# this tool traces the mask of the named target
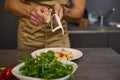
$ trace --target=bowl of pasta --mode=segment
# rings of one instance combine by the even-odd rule
[[[73,60],[78,59],[83,56],[83,55],[82,51],[76,49],[70,48],[43,48],[45,49],[40,49],[36,50],[31,53],[32,57],[34,57],[34,58],[41,55],[42,52],[46,52],[50,50],[51,51],[53,51],[56,59],[61,60]]]

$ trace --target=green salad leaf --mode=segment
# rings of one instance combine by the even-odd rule
[[[72,73],[73,69],[72,64],[64,64],[61,62],[57,60],[56,61],[54,54],[56,54],[52,51],[48,51],[46,52],[42,52],[40,56],[38,56],[35,58],[31,57],[33,56],[26,57],[25,62],[24,60],[25,64],[18,70],[20,70],[22,75],[27,76],[39,78],[50,79],[55,79],[63,77],[67,75],[73,76]]]

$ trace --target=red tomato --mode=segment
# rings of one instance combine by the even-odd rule
[[[9,80],[17,78],[12,74],[11,70],[12,72],[13,66],[8,66],[10,67],[4,67],[0,68],[0,80]]]
[[[12,75],[11,71],[13,67],[7,67],[5,70],[5,75],[4,73],[5,79],[5,80],[9,80],[13,78],[13,73]]]
[[[60,53],[60,57],[62,57],[66,54]]]
[[[0,80],[4,80],[4,75],[2,71],[0,71]]]

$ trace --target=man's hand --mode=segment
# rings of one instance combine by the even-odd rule
[[[61,5],[60,4],[56,4],[54,7],[54,10],[57,15],[58,13],[58,15],[60,18],[61,20],[63,17],[63,9]]]
[[[30,14],[30,22],[36,25],[41,25],[48,19],[50,14],[51,14],[51,10],[45,7],[39,6],[38,6],[34,8]]]

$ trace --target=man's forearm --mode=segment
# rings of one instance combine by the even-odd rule
[[[30,13],[30,12],[33,8],[33,7],[23,3],[21,0],[6,0],[5,3],[5,7],[6,11],[7,11],[17,16],[22,17],[29,17]]]
[[[78,23],[78,22],[83,16],[83,12],[79,11],[77,10],[79,9],[71,9],[67,8],[69,9],[64,10],[64,18],[67,22]],[[81,13],[80,14],[80,12],[81,12]]]
[[[63,6],[64,12],[63,16],[64,15],[63,17],[66,21],[74,23],[79,23],[77,22],[81,20],[79,19],[82,19],[84,12],[86,1],[87,0],[72,0],[72,8],[68,8]]]

